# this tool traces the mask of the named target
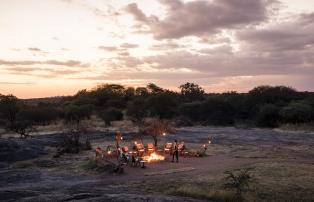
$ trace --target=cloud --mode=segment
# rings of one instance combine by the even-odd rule
[[[35,82],[0,82],[0,86],[1,84],[8,85],[28,85],[35,84]]]
[[[90,65],[87,63],[82,63],[81,61],[73,60],[62,61],[54,60],[39,61],[27,60],[15,61],[1,60],[0,58],[0,65],[7,65],[11,66],[20,65],[34,65],[41,64],[61,66],[76,67],[87,67]]]
[[[148,18],[147,17],[138,7],[136,3],[130,3],[132,4],[128,4],[125,8],[125,12],[126,10],[127,12],[132,14],[134,16],[135,20],[139,21],[140,22],[146,22],[144,23],[148,22]]]
[[[161,2],[166,8],[167,15],[163,20],[155,16],[146,16],[141,9],[140,10],[135,2],[126,6],[125,10],[134,16],[135,20],[148,26],[156,39],[172,38],[179,38],[194,35],[199,36],[209,34],[214,34],[223,29],[235,29],[244,27],[248,25],[261,23],[267,21],[268,17],[269,6],[278,1],[274,0],[256,0],[252,1],[244,0],[224,0],[202,1],[191,1],[184,3],[179,0],[162,0]]]
[[[314,12],[309,14],[302,14],[298,17],[295,20],[273,25],[266,28],[243,30],[237,34],[238,38],[244,42],[251,50],[266,51],[270,52],[279,51],[291,51],[304,50],[313,48],[314,44]]]
[[[50,68],[32,67],[9,67],[4,69],[7,70],[6,73],[17,75],[23,75],[41,77],[46,78],[50,78],[55,77],[68,75],[77,74],[81,73],[81,71],[73,69],[66,69],[64,68],[60,69]]]
[[[31,47],[27,49],[30,51],[38,52],[42,52],[42,50],[38,48],[34,47]]]
[[[132,48],[136,48],[139,46],[137,44],[125,43],[124,43],[119,46],[122,48],[131,49]]]
[[[160,43],[152,45],[151,48],[153,50],[166,50],[173,49],[184,48],[185,46],[178,43],[171,42],[167,42],[165,43]]]
[[[118,50],[118,48],[114,46],[99,46],[98,49],[105,51],[109,51],[109,52]]]

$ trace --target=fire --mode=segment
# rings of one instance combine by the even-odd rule
[[[149,162],[156,161],[160,161],[165,159],[165,157],[154,152],[155,153],[152,153],[148,156],[143,156],[143,158],[144,160]]]

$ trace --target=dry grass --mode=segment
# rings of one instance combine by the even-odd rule
[[[247,201],[255,201],[259,202],[268,201],[272,202],[291,201],[313,201],[314,191],[314,164],[289,163],[269,162],[267,163],[259,163],[248,166],[252,169],[250,172],[253,177],[253,180],[250,186],[250,192],[244,193],[244,199]],[[169,179],[158,182],[155,181],[142,183],[140,187],[145,187],[146,192],[155,192],[170,195],[175,195],[214,201],[234,201],[234,192],[223,189],[223,185],[225,182],[225,175],[222,171],[222,173],[210,174],[203,176],[194,176],[193,179]]]
[[[312,122],[310,123],[294,124],[285,124],[280,126],[277,130],[288,131],[303,132],[301,131],[306,132],[312,132],[313,134],[314,130],[314,123]]]

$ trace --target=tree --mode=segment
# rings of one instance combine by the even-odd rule
[[[137,89],[136,87],[135,94],[137,96],[147,96],[148,95],[148,91],[147,88],[143,87],[138,87]]]
[[[131,100],[135,95],[135,88],[131,87],[128,87],[125,91],[125,97],[126,101]]]
[[[147,120],[144,124],[144,127],[141,129],[143,134],[149,135],[153,138],[154,142],[154,146],[157,147],[158,145],[158,143],[159,137],[166,133],[171,134],[176,132],[175,130],[167,121],[158,119],[149,119],[151,120]]]
[[[167,118],[171,118],[177,113],[177,109],[178,103],[176,98],[175,95],[167,93],[162,93],[158,94],[152,95],[146,100],[146,107],[150,114],[150,116],[156,116],[162,119]]]
[[[126,114],[136,121],[138,121],[145,117],[147,114],[147,110],[145,106],[146,103],[144,99],[140,97],[138,97],[128,103],[127,105],[127,109]]]
[[[77,153],[81,150],[89,150],[91,149],[91,145],[88,136],[86,135],[85,143],[81,141],[82,137],[83,134],[87,134],[88,128],[89,127],[81,123],[74,122],[70,122],[68,123],[67,123],[65,128],[63,132],[63,137],[59,145],[57,152],[54,156],[55,157],[60,157],[62,154],[67,153]]]
[[[278,123],[280,118],[279,113],[279,108],[276,106],[272,104],[264,104],[260,109],[257,115],[256,120],[257,125],[263,127],[274,127],[278,126]]]
[[[165,92],[165,90],[153,83],[149,83],[147,86],[148,92],[152,94],[157,94]]]
[[[255,104],[255,105],[260,103],[265,104],[265,103],[276,104],[282,104],[287,103],[294,99],[298,98],[297,92],[293,89],[289,87],[283,86],[259,86],[249,91],[248,96],[253,105]]]
[[[288,106],[284,107],[280,112],[280,114],[283,120],[288,123],[300,123],[309,122],[312,120],[313,114],[313,108],[309,105],[305,103],[299,102],[291,102]]]
[[[9,126],[9,130],[10,130],[16,133],[21,135],[21,138],[25,138],[30,137],[30,133],[33,131],[34,131],[33,125],[31,121],[27,120],[17,120],[19,121],[15,121],[13,124]]]
[[[111,123],[112,121],[121,120],[123,119],[123,115],[122,111],[116,108],[111,107],[102,111],[98,114],[100,118],[104,120],[106,124],[107,125],[111,125]]]
[[[2,114],[9,123],[11,125],[13,125],[16,120],[18,112],[20,111],[19,100],[18,98],[13,95],[0,95],[0,109],[2,113]]]
[[[93,109],[93,105],[83,105],[79,106],[75,105],[70,105],[65,108],[65,120],[68,122],[75,122],[79,123],[81,120],[85,119],[89,119],[91,115]]]
[[[204,98],[204,89],[197,84],[187,82],[179,87],[181,91],[181,95],[189,102],[200,100],[203,100]]]
[[[125,89],[122,85],[114,84],[101,84],[103,85],[99,85],[91,91],[91,95],[95,98],[96,102],[95,104],[98,106],[111,107],[111,106],[120,107],[120,108],[125,107],[125,102],[124,98],[125,94]]]
[[[18,114],[18,116],[22,116],[24,120],[28,120],[34,123],[35,124],[46,124],[51,122],[52,121],[57,120],[60,116],[60,110],[53,106],[49,105],[39,104],[40,105],[32,106],[24,105],[23,107]]]

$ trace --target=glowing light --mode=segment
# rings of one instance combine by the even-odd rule
[[[159,161],[164,160],[165,158],[165,157],[154,152],[155,153],[153,153],[148,156],[144,156],[143,159],[148,162]]]

